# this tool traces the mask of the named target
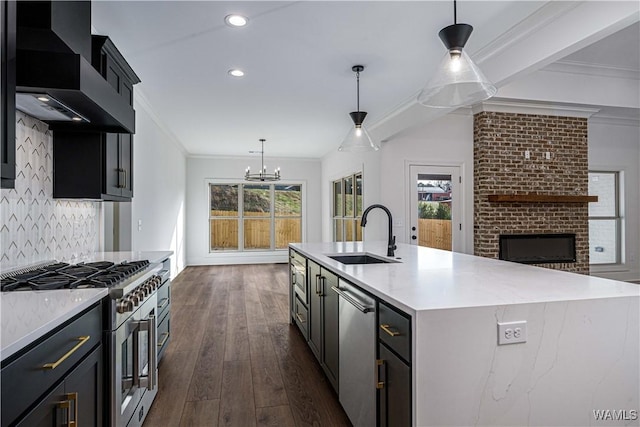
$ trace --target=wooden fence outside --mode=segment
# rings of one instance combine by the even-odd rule
[[[236,218],[230,219],[219,218],[210,220],[210,244],[211,250],[238,250],[238,221]],[[271,222],[269,218],[261,219],[245,219],[244,228],[244,249],[270,249],[270,244]],[[275,248],[279,249],[286,248],[290,242],[301,242],[301,218],[275,218]]]
[[[418,243],[420,246],[424,246],[451,251],[452,247],[451,230],[451,220],[423,219],[419,219],[419,230],[418,237],[419,235]]]

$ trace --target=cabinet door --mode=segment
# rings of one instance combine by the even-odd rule
[[[309,298],[309,345],[317,359],[321,362],[322,342],[322,294],[321,285],[320,266],[311,260],[308,260],[308,271],[307,278],[308,282]]]
[[[323,309],[323,332],[324,336],[323,345],[323,367],[326,374],[336,391],[338,391],[339,365],[339,297],[337,293],[331,290],[332,286],[338,287],[338,277],[334,274],[326,270],[322,269],[322,281]]]
[[[72,395],[78,396],[74,404],[77,405],[77,414],[76,425],[102,427],[103,416],[102,369],[102,346],[98,346],[82,363],[69,374],[65,381],[65,392],[67,396]]]
[[[133,167],[133,138],[131,134],[119,134],[119,166],[122,174],[120,184],[121,196],[130,198],[133,197]]]
[[[61,427],[66,424],[66,409],[61,408],[60,403],[65,400],[64,385],[62,382],[58,387],[54,388],[49,394],[45,396],[39,404],[24,418],[15,426],[23,427]],[[2,425],[8,425],[3,418]]]
[[[387,348],[384,344],[379,343],[379,359],[382,363],[378,368],[379,380],[383,382],[382,388],[378,389],[379,417],[379,423],[380,427],[402,427],[411,425],[411,404],[412,400],[411,389],[411,368],[407,365]]]
[[[1,188],[14,188],[15,182],[15,155],[16,151],[15,138],[16,117],[15,108],[16,66],[16,1],[0,1],[0,53],[1,61],[0,80],[1,84],[0,91],[0,162]]]
[[[120,186],[121,174],[119,163],[119,134],[107,133],[103,135],[104,139],[103,145],[104,153],[104,193],[117,196],[121,195],[121,190]]]

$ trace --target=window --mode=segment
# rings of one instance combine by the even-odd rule
[[[598,202],[589,203],[589,246],[590,264],[617,264],[621,262],[621,243],[622,215],[619,199],[620,189],[620,173],[613,171],[590,171],[589,176],[588,194],[598,196]]]
[[[302,242],[302,186],[298,184],[287,185],[259,183],[255,184],[209,184],[210,210],[209,218],[210,228],[210,252],[222,251],[281,250],[287,249],[289,242]]]
[[[334,241],[338,242],[345,241],[362,241],[362,228],[360,225],[363,209],[362,198],[362,173],[356,173],[333,182],[333,219]]]

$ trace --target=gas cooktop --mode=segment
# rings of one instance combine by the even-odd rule
[[[22,270],[0,276],[0,288],[1,292],[16,291],[39,290],[74,289],[103,288],[111,288],[123,283],[128,278],[146,269],[150,265],[148,260],[125,262],[118,264],[106,261],[76,264],[54,263]]]

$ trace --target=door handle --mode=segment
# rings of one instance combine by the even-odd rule
[[[416,240],[417,238],[417,236],[416,235],[412,235],[411,238],[412,240]]]
[[[320,274],[316,274],[315,277],[315,291],[316,295],[321,295],[321,292],[319,288],[319,283],[321,275]]]
[[[416,231],[416,227],[414,225],[411,229],[412,231]]]

